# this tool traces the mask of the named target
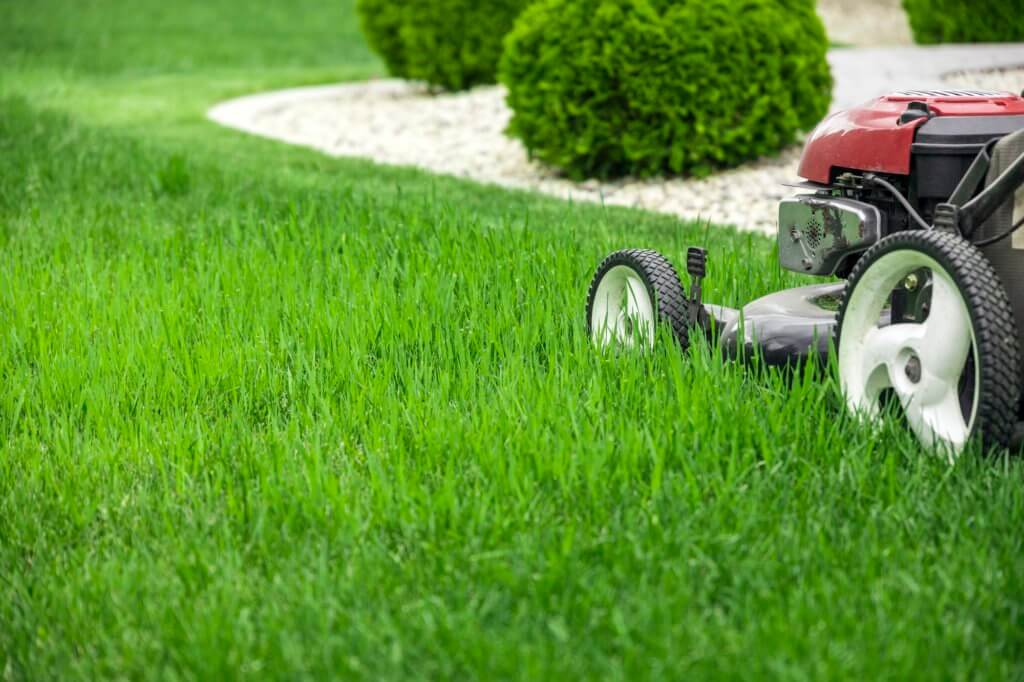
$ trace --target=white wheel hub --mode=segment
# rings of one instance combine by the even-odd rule
[[[959,289],[947,271],[933,259],[922,252],[906,249],[888,253],[869,266],[855,287],[847,304],[838,349],[840,381],[848,407],[856,413],[874,419],[880,415],[880,398],[883,390],[891,388],[898,397],[910,427],[923,444],[948,448],[955,456],[969,439],[976,415],[980,382],[975,368],[968,415],[960,406],[960,380],[971,356],[978,369],[977,347],[968,308]],[[892,292],[909,275],[923,268],[931,270],[931,304],[926,320],[919,323],[902,322],[879,327],[879,320]]]
[[[618,345],[630,348],[638,346],[645,349],[653,349],[656,317],[654,304],[646,286],[636,271],[625,265],[616,265],[606,272],[598,285],[591,311],[590,328],[595,343],[600,347]]]

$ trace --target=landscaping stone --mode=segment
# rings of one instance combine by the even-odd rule
[[[296,89],[244,97],[215,106],[208,115],[222,125],[320,150],[331,155],[362,157],[389,164],[411,166],[486,183],[538,191],[563,198],[642,208],[767,233],[774,232],[777,201],[793,191],[782,183],[797,181],[798,145],[773,158],[764,159],[702,179],[679,178],[575,183],[528,159],[522,144],[503,135],[510,116],[501,86],[482,87],[464,93],[434,96],[419,84],[393,80]],[[995,45],[834,49],[828,54],[835,81],[832,110],[846,108],[893,90],[909,88],[964,87],[1003,89],[1020,92],[1021,70],[992,70],[1005,65],[1024,65],[1024,44]]]
[[[835,43],[854,46],[913,45],[913,40],[907,16],[902,7],[902,0],[818,0],[817,9],[825,24],[830,38]]]

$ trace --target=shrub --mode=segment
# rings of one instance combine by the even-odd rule
[[[903,5],[907,13],[916,42],[925,44],[947,42],[1008,42],[1024,40],[1024,0],[903,0]]]
[[[528,0],[358,0],[357,8],[365,35],[371,47],[383,58],[390,73],[395,76],[423,81],[450,90],[462,90],[478,84],[495,82],[496,67],[502,50],[502,40]]]
[[[812,0],[540,0],[525,10],[508,36],[499,71],[513,114],[508,133],[521,139],[533,157],[560,168],[573,177],[678,173],[698,175],[777,151],[793,141],[798,130],[812,127],[828,110],[832,80],[826,59],[827,39]]]

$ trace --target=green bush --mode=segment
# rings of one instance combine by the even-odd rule
[[[826,59],[827,39],[812,0],[540,0],[524,11],[507,38],[499,76],[508,88],[508,102],[514,113],[508,133],[521,139],[533,157],[564,170],[573,178],[676,173],[699,175],[778,151],[793,141],[798,130],[811,128],[828,110],[832,80]]]
[[[357,7],[364,33],[370,46],[383,58],[390,73],[394,76],[422,81],[450,90],[462,90],[479,84],[495,82],[497,64],[502,50],[502,40],[528,0],[358,0]]]
[[[926,44],[948,42],[1011,42],[1024,40],[1024,0],[902,0],[908,16],[916,42]]]

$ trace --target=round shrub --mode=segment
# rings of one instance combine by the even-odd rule
[[[1012,42],[1024,40],[1024,0],[903,0],[916,43],[927,44],[949,42]]]
[[[663,173],[700,175],[777,151],[794,141],[797,131],[814,126],[828,111],[832,80],[826,59],[827,39],[812,0],[540,0],[525,10],[508,36],[499,71],[513,115],[507,132],[521,139],[533,157],[563,170],[572,177],[644,176]]]
[[[382,57],[390,73],[398,77],[425,81],[432,85],[451,90],[462,90],[479,84],[495,82],[497,65],[502,49],[502,41],[528,0],[358,0],[357,9],[364,33],[371,48]]]

